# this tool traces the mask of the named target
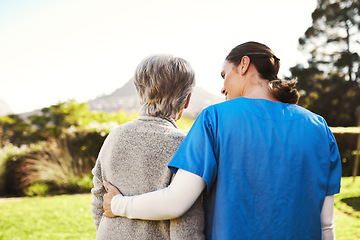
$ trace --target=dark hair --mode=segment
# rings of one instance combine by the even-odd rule
[[[251,62],[255,67],[259,74],[260,74],[261,78],[269,80],[273,95],[278,100],[285,103],[290,103],[294,104],[298,103],[299,98],[299,94],[295,87],[297,81],[296,79],[290,80],[283,80],[278,78],[277,75],[279,71],[280,65],[280,59],[276,57],[274,53],[270,48],[263,44],[256,42],[246,42],[235,47],[231,51],[226,58],[227,61],[234,64],[236,66],[238,66],[244,56],[248,56]]]

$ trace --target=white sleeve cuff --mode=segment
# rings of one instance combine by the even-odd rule
[[[117,194],[119,195],[114,196],[111,201],[111,209],[114,215],[121,216],[126,216],[126,207],[131,200],[132,197],[124,196],[120,195],[122,194]]]

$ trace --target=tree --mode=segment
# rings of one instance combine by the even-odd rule
[[[53,137],[58,138],[63,132],[65,130],[72,126],[76,127],[85,123],[88,124],[89,121],[93,121],[89,117],[90,114],[86,103],[78,103],[74,100],[71,100],[67,102],[60,102],[55,105],[41,109],[41,115],[37,114],[34,114],[29,117],[30,122],[36,129],[37,134],[44,138]]]
[[[299,48],[304,52],[309,54],[308,67],[298,65],[290,69],[292,77],[298,77],[298,86],[301,96],[299,104],[318,114],[322,115],[331,126],[352,126],[357,124],[355,109],[360,105],[360,91],[359,54],[356,52],[360,50],[360,0],[318,0],[318,5],[312,14],[313,24],[306,31],[303,37],[299,39]]]
[[[11,142],[13,144],[19,146],[23,144],[26,144],[30,142],[30,140],[29,136],[31,132],[31,125],[19,117],[20,116],[15,114],[11,114],[9,115],[0,117],[0,147],[3,147],[7,142]]]
[[[338,71],[340,76],[346,74],[346,80],[353,81],[359,81],[359,56],[357,52],[360,50],[360,36],[359,32],[360,28],[360,0],[318,0],[318,6],[312,14],[313,25],[306,30],[305,36],[299,39],[300,48],[305,51],[310,53],[311,57],[309,61],[309,65],[315,65],[328,73],[334,71]]]

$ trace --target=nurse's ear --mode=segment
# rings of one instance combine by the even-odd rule
[[[248,71],[250,64],[251,61],[249,57],[247,56],[243,56],[240,63],[237,67],[238,72],[242,75],[246,74],[247,70]]]

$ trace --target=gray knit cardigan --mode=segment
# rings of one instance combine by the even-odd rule
[[[94,187],[91,191],[93,195],[92,208],[92,212],[97,233],[97,239],[104,239],[108,240],[115,239],[147,239],[151,240],[160,239],[205,239],[204,234],[204,212],[200,197],[190,210],[181,217],[173,220],[159,221],[132,220],[120,217],[112,218],[103,217],[102,198],[105,192],[102,182],[104,180],[108,181],[114,185],[125,195],[135,195],[164,188],[169,185],[172,177],[172,173],[167,167],[167,165],[186,135],[178,129],[174,120],[147,116],[140,116],[139,118],[124,124],[112,130],[106,139],[101,149],[95,166],[92,171]]]

